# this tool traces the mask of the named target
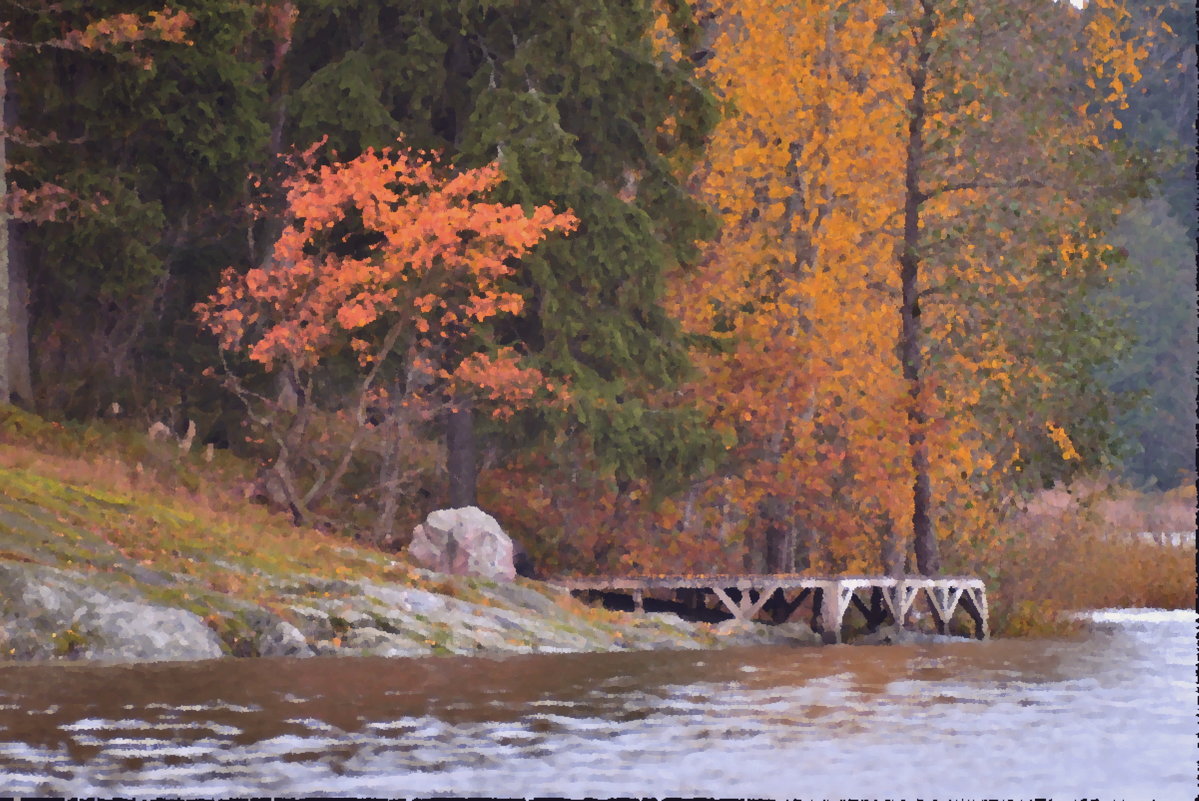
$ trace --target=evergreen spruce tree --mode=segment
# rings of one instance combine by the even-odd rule
[[[694,75],[692,59],[674,60],[655,52],[648,35],[655,20],[652,2],[469,2],[343,0],[302,6],[288,63],[285,140],[299,146],[328,135],[330,146],[347,159],[366,147],[387,145],[401,133],[409,146],[436,149],[459,166],[472,167],[498,159],[508,179],[498,200],[571,208],[582,223],[572,236],[547,243],[523,261],[516,280],[527,301],[523,313],[500,324],[499,339],[525,353],[545,374],[569,384],[570,406],[529,411],[501,430],[471,419],[468,404],[446,422],[453,505],[473,502],[475,428],[509,442],[526,441],[550,430],[580,437],[619,479],[650,474],[664,479],[694,469],[707,453],[707,441],[686,411],[652,408],[646,396],[674,382],[688,367],[680,332],[659,306],[665,271],[697,259],[696,242],[712,232],[705,212],[687,195],[680,178],[717,117],[714,102]],[[680,3],[670,23],[685,52],[700,33],[689,5]]]

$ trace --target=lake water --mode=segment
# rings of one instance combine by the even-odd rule
[[[234,795],[503,796],[1016,797],[1193,799],[1197,784],[1196,618],[1193,612],[1122,611],[1098,614],[1094,630],[1081,640],[1006,640],[899,646],[759,647],[718,651],[516,656],[505,658],[242,660],[138,666],[0,666],[0,794],[209,797]]]

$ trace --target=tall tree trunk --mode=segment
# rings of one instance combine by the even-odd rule
[[[876,531],[878,535],[880,548],[880,562],[883,568],[884,575],[898,577],[904,574],[905,554],[901,536],[895,530],[889,517],[884,514],[876,523]]]
[[[774,521],[767,527],[765,534],[766,560],[766,573],[789,573],[794,571],[794,531],[782,521]]]
[[[917,37],[916,61],[909,72],[912,94],[908,104],[909,121],[905,171],[904,220],[902,251],[899,258],[901,289],[901,320],[900,355],[903,375],[908,385],[908,438],[913,474],[913,539],[918,571],[924,575],[935,575],[940,569],[938,546],[930,515],[931,491],[928,450],[925,435],[927,416],[923,406],[924,369],[922,347],[921,312],[919,302],[919,267],[920,212],[924,198],[920,189],[920,177],[923,165],[926,115],[925,94],[935,21],[930,1],[922,0],[923,12]]]
[[[0,404],[7,404],[11,398],[10,353],[11,309],[13,305],[10,300],[9,253],[8,230],[9,216],[7,212],[7,176],[6,139],[7,129],[0,117]],[[8,71],[6,52],[7,41],[0,37],[0,109],[4,109],[7,91]]]
[[[756,526],[751,525],[746,532],[744,540],[744,551],[742,557],[742,565],[745,573],[758,574],[765,572],[765,548],[763,543],[764,535],[760,533]]]
[[[477,462],[473,415],[473,406],[468,398],[459,396],[454,399],[453,407],[446,415],[447,470],[449,481],[449,507],[456,508],[477,505],[476,490]]]
[[[8,239],[8,288],[7,307],[8,387],[10,394],[26,406],[32,406],[33,398],[30,363],[28,311],[29,289],[29,256],[26,233],[29,224],[8,217],[6,224]],[[5,86],[0,89],[0,107],[3,111],[3,131],[15,130],[19,121],[19,94],[4,81]]]
[[[8,341],[8,364],[9,388],[14,401],[30,409],[34,401],[31,372],[29,325],[29,251],[26,234],[29,224],[10,219],[8,223],[9,246],[8,255],[9,260],[8,279],[8,316],[9,320]]]
[[[764,568],[767,573],[791,572],[794,568],[794,529],[791,506],[776,495],[772,494],[758,504],[759,517],[764,525],[763,537],[764,559]]]

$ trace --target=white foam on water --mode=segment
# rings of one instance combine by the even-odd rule
[[[0,757],[3,757],[15,760],[34,761],[45,759],[52,753],[23,742],[0,742]],[[1,784],[0,788],[4,788]]]
[[[572,717],[546,713],[533,713],[525,717],[530,720],[538,720],[576,730],[592,730],[613,728],[614,724],[610,721],[601,719]]]
[[[167,741],[148,741],[121,744],[123,747],[110,747],[104,743],[104,755],[109,758],[122,759],[153,759],[160,760],[168,758],[192,758],[209,756],[220,749],[221,744],[203,745],[177,745]]]
[[[327,732],[340,731],[337,728],[323,721],[311,717],[309,718],[290,718],[285,720],[284,723],[301,725],[313,731],[322,731]]]
[[[383,732],[412,730],[421,725],[420,719],[406,718],[386,721],[374,721],[366,723],[364,729]]]
[[[64,724],[58,728],[70,732],[105,731],[133,731],[152,730],[163,726],[161,724],[155,724],[148,721],[133,718],[115,720],[107,719],[85,718],[74,723]],[[169,724],[165,728],[172,728],[179,724]]]
[[[172,711],[192,712],[225,711],[243,713],[260,712],[262,708],[256,705],[250,706],[228,703],[218,700],[210,703],[177,705],[160,703],[149,703],[144,706],[148,709],[162,709]]]
[[[250,751],[251,755],[256,758],[264,755],[269,756],[282,756],[292,754],[319,753],[338,747],[341,743],[340,739],[325,737],[305,737],[293,735],[280,735],[256,742]]]
[[[151,722],[133,719],[115,721],[102,719],[85,718],[71,723],[62,724],[59,728],[65,732],[78,733],[83,732],[128,731],[178,731],[188,730],[209,731],[218,736],[233,736],[241,733],[243,729],[214,722],[171,721],[163,722]]]
[[[1196,623],[1199,618],[1194,610],[1184,610],[1117,608],[1109,609],[1090,610],[1073,614],[1071,618],[1106,623]]]

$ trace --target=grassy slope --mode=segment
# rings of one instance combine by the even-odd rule
[[[111,572],[135,564],[153,570],[194,576],[200,584],[230,595],[262,600],[262,588],[254,578],[257,572],[277,574],[318,572],[331,578],[342,574],[370,578],[398,578],[385,554],[351,547],[344,540],[317,531],[297,529],[286,519],[243,500],[240,489],[249,473],[245,466],[218,455],[210,464],[198,453],[181,454],[173,443],[151,440],[124,430],[54,424],[9,408],[0,411],[0,557],[53,565]],[[229,567],[215,565],[214,554]]]
[[[473,592],[469,582],[423,576],[394,555],[355,546],[346,538],[294,527],[289,519],[243,499],[251,467],[218,452],[209,462],[202,452],[182,453],[174,442],[152,441],[142,433],[117,426],[52,423],[10,407],[0,407],[0,560],[33,563],[85,573],[99,586],[118,584],[133,587],[150,600],[192,611],[205,618],[235,653],[241,632],[237,610],[246,601],[289,620],[288,606],[296,601],[294,581],[286,593],[280,578],[364,579],[416,587],[489,605],[489,600]],[[592,609],[556,593],[554,599],[566,615],[581,618],[603,630],[627,622],[621,614]],[[327,581],[317,593],[327,598],[338,593]]]

